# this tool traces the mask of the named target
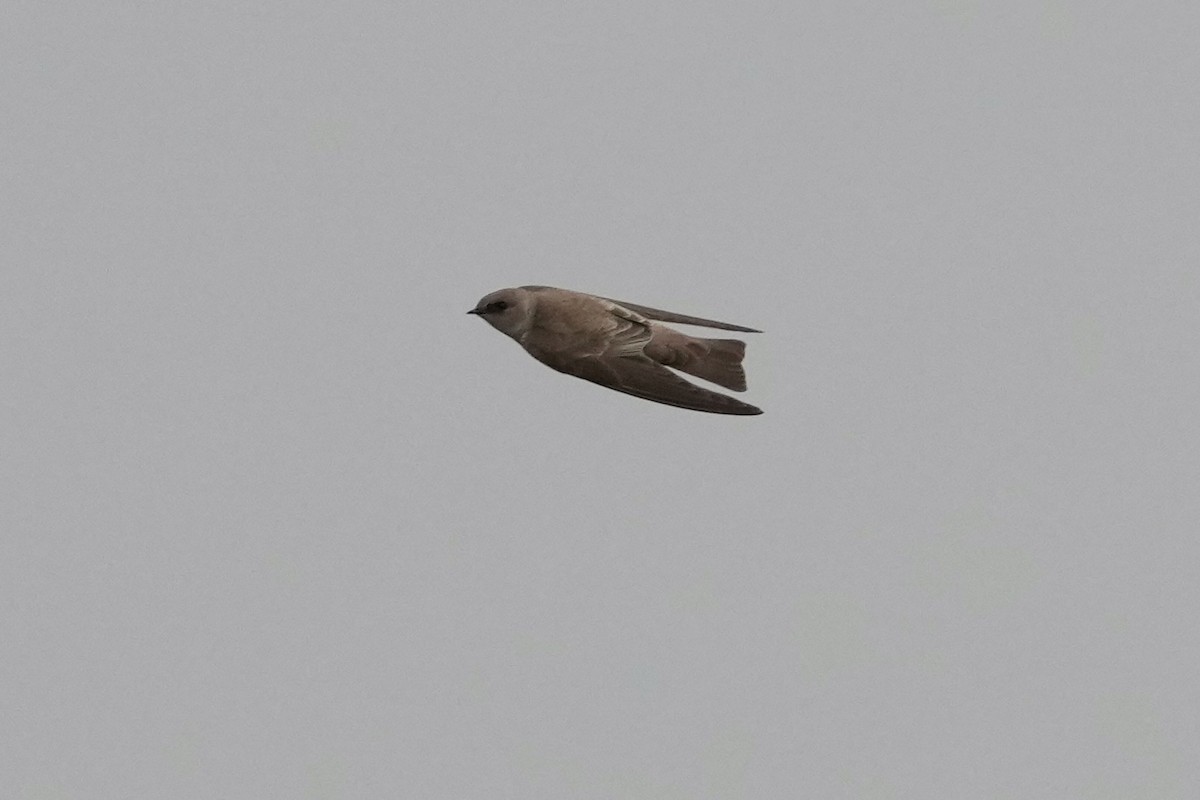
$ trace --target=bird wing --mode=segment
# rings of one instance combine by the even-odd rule
[[[623,393],[660,403],[703,412],[740,415],[754,415],[762,413],[760,409],[729,396],[705,389],[691,383],[644,355],[600,355],[576,359],[566,363],[549,365],[561,371]]]
[[[759,330],[748,327],[706,319],[648,307],[623,301],[604,298],[600,298],[640,315],[648,319],[664,322],[694,325],[725,330],[745,332],[762,332]]]

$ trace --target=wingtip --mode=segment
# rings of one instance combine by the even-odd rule
[[[738,404],[718,411],[716,413],[744,416],[754,416],[764,414],[763,410],[757,407],[737,400],[733,398],[727,398],[731,401]]]

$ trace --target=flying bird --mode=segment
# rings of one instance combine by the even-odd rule
[[[690,336],[658,323],[668,322],[743,332],[761,332],[756,329],[680,314],[578,292],[542,286],[525,286],[498,290],[483,297],[468,314],[478,315],[499,331],[514,339],[534,358],[553,369],[637,397],[682,408],[719,414],[758,415],[762,410],[727,395],[697,386],[671,370],[678,370],[738,392],[747,389],[742,363],[746,343],[733,339],[710,339]]]

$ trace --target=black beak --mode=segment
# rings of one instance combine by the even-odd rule
[[[480,314],[479,310],[477,309],[472,309],[465,313],[470,314],[474,314],[476,315]]]

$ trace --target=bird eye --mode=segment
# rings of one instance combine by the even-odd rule
[[[497,301],[499,302],[492,303],[489,308],[496,311],[503,311],[507,309],[508,305],[505,301]]]

